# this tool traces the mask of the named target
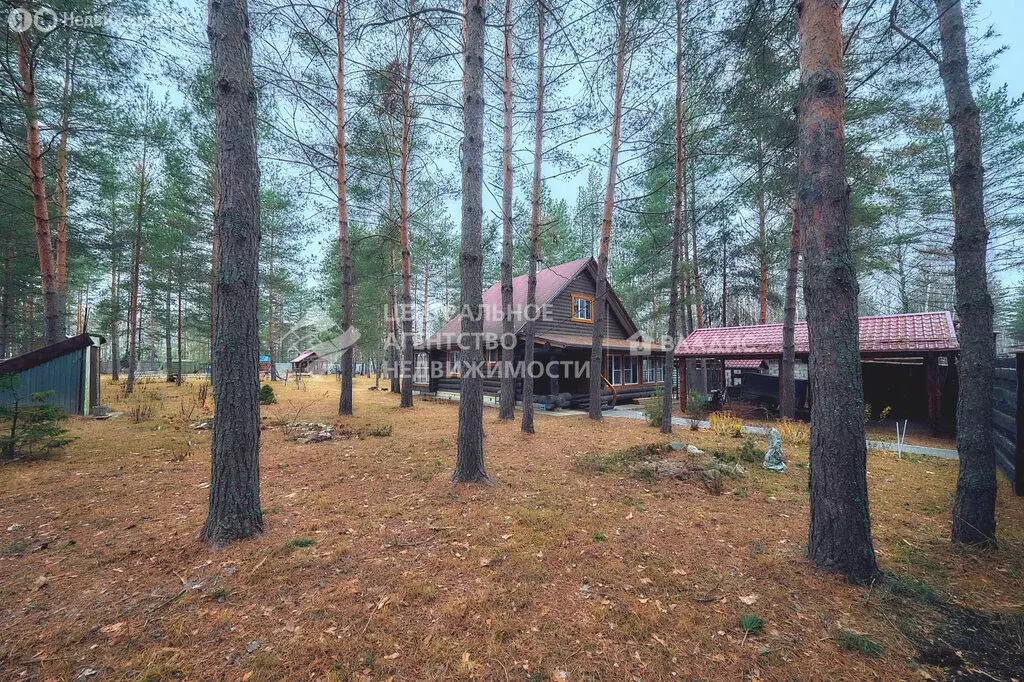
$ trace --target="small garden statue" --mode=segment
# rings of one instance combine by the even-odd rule
[[[784,472],[788,469],[784,459],[781,438],[779,431],[773,427],[770,432],[770,439],[769,448],[764,457],[762,465],[764,469],[771,471]]]

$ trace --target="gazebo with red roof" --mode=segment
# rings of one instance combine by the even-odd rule
[[[929,420],[934,430],[940,426],[942,408],[939,367],[940,356],[950,360],[959,352],[959,346],[951,313],[937,312],[861,317],[859,321],[859,345],[862,362],[898,362],[902,364],[923,364]],[[782,324],[768,324],[752,326],[705,328],[696,330],[678,344],[674,353],[680,368],[680,402],[685,409],[686,391],[685,361],[689,359],[715,359],[723,361],[782,360]],[[807,322],[797,322],[794,331],[796,358],[806,360],[809,354]]]

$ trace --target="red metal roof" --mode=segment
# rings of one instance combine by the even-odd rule
[[[763,360],[757,359],[733,359],[725,361],[725,369],[760,369]]]
[[[959,346],[951,314],[946,312],[861,317],[859,327],[861,354],[883,355],[922,352],[944,352],[959,351]],[[782,355],[782,324],[752,326],[697,329],[677,345],[675,356],[702,357],[777,357]],[[808,332],[806,322],[797,322],[794,332],[796,353],[806,355],[809,351]]]
[[[316,353],[311,350],[308,350],[301,353],[297,357],[290,361],[292,364],[315,359],[318,357]]]

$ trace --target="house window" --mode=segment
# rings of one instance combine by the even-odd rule
[[[643,358],[643,383],[661,383],[664,379],[664,358]]]
[[[576,322],[593,323],[593,311],[594,297],[580,294],[571,294],[572,311],[571,312],[571,320]]]
[[[615,386],[622,385],[622,356],[618,355],[611,355],[609,358],[609,367],[610,383]]]
[[[615,354],[608,357],[608,377],[612,386],[634,385],[639,383],[641,367],[640,358]]]
[[[414,384],[423,385],[429,384],[429,356],[425,353],[417,353],[415,363],[413,381]]]
[[[630,356],[622,357],[623,363],[623,384],[637,384],[639,381],[639,358]]]
[[[487,354],[487,363],[490,368],[498,364],[500,360],[500,347],[495,347],[493,348],[488,348],[486,352]]]
[[[450,376],[459,376],[460,372],[460,352],[456,350],[448,351],[446,373]]]

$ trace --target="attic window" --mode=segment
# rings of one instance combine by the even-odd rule
[[[594,297],[581,294],[571,294],[571,302],[572,306],[571,315],[571,320],[575,322],[593,323],[593,311]]]

